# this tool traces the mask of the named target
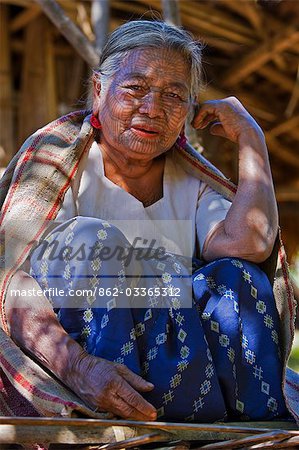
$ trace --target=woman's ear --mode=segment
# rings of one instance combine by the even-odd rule
[[[93,88],[95,93],[99,95],[100,95],[101,87],[101,82],[99,74],[95,73],[97,74],[94,74],[92,79],[93,81]]]
[[[93,79],[92,77],[93,87],[93,113],[96,114],[97,114],[99,110],[99,106],[101,89],[101,82],[98,74],[94,74]]]

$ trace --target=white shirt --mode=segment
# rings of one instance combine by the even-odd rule
[[[62,222],[76,216],[81,216],[101,218],[117,226],[131,243],[138,237],[137,247],[147,246],[151,240],[155,238],[154,248],[162,246],[168,251],[187,256],[200,256],[196,248],[202,249],[207,236],[211,233],[216,225],[225,218],[231,203],[218,194],[205,183],[187,173],[179,164],[173,149],[166,153],[163,181],[163,197],[155,203],[145,208],[139,200],[111,181],[105,175],[102,155],[99,145],[94,141],[88,153],[84,155],[80,162],[77,174],[71,183],[71,187],[66,193],[63,203],[56,220]],[[141,238],[148,240],[142,243]]]

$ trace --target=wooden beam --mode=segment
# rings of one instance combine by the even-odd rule
[[[297,105],[299,101],[299,63],[298,61],[296,80],[296,84],[293,91],[290,99],[286,108],[285,113],[286,117],[290,117],[292,116]]]
[[[292,137],[294,139],[298,141],[299,141],[299,128],[293,128],[289,131],[290,133],[290,134]]]
[[[25,7],[27,8],[31,6],[34,2],[34,0],[0,0],[0,3],[7,4],[15,5]]]
[[[85,428],[81,427],[57,425],[48,426],[12,425],[4,425],[0,424],[0,444],[10,444],[14,443],[23,444],[32,444],[32,442],[41,442],[45,445],[54,444],[99,444],[115,442],[115,436],[113,427],[106,427],[108,428],[99,427],[98,429],[94,427],[89,427],[87,423]],[[126,439],[128,439],[136,436],[134,429],[129,428],[124,430]]]
[[[253,72],[257,70],[265,64],[275,56],[275,54],[280,53],[299,41],[299,32],[292,27],[288,27],[282,32],[277,34],[271,41],[267,40],[257,48],[248,53],[224,74],[222,81],[223,86],[227,87],[231,87],[240,82]]]
[[[230,450],[239,448],[248,449],[246,450],[257,448],[261,445],[266,446],[269,442],[274,445],[282,440],[290,437],[289,432],[282,430],[275,430],[270,432],[259,435],[250,436],[248,437],[230,440],[214,443],[201,446],[202,449],[209,450]]]
[[[94,42],[95,38],[95,36],[93,32],[90,17],[90,12],[85,2],[79,2],[77,5],[77,14],[76,21],[80,28],[83,32],[84,34],[90,42]]]
[[[298,156],[284,145],[280,143],[278,139],[270,134],[269,132],[265,132],[266,140],[267,143],[270,151],[270,155],[272,153],[278,158],[284,161],[294,167],[298,167],[299,169],[299,160]]]
[[[99,56],[93,46],[86,37],[83,33],[71,19],[67,16],[62,8],[58,4],[55,0],[35,0],[41,7],[44,12],[59,30],[63,35],[70,43],[78,53],[92,68],[98,66]]]
[[[280,201],[282,202],[278,202],[278,206],[280,219],[280,222],[282,226],[283,232],[286,229],[290,222],[288,221],[289,217],[287,216],[294,216],[299,218],[299,208],[294,208],[294,206],[291,201]],[[287,225],[285,224],[284,223],[284,217],[286,217]],[[298,289],[298,293],[297,298],[299,301],[299,286]],[[299,243],[297,241],[295,246],[299,247]],[[295,254],[297,249],[295,247]],[[288,250],[288,255],[290,252],[290,250]],[[295,234],[297,235],[297,229]],[[285,241],[285,237],[283,240]]]
[[[299,202],[299,188],[295,188],[286,186],[287,187],[281,187],[276,190],[276,197],[278,202]]]
[[[178,0],[162,0],[163,13],[163,17],[164,19],[167,23],[179,26],[181,25],[179,6]]]
[[[126,12],[138,14],[142,14],[146,13],[147,10],[148,12],[148,2],[146,3],[147,5],[142,5],[143,1],[134,2],[130,2],[118,0],[113,0],[112,5],[111,5],[114,10],[126,11]],[[151,6],[155,7],[155,4],[154,6],[152,1]],[[161,10],[160,6],[156,10]]]
[[[244,37],[250,38],[257,41],[256,37],[253,35],[251,27],[245,25],[243,21],[239,20],[239,18],[232,14],[225,13],[224,11],[214,6],[214,7],[208,2],[199,2],[198,6],[195,9],[194,3],[190,2],[181,2],[181,13],[185,13],[187,15],[197,17],[207,21],[214,25],[214,27],[218,27],[232,31]]]
[[[63,43],[59,42],[61,43],[55,45],[53,49],[55,55],[68,57],[74,55],[75,50],[69,45],[67,43]],[[11,39],[10,43],[11,49],[14,52],[22,54],[23,53],[25,49],[25,45],[23,39],[17,38],[13,38],[15,39]],[[82,58],[81,59],[83,62]]]
[[[287,72],[289,68],[289,64],[284,57],[284,53],[280,54],[276,54],[273,58],[273,62],[275,66],[275,68],[279,69],[279,71],[283,72]],[[297,61],[297,58],[296,59]]]
[[[211,2],[200,2],[184,1],[179,1],[180,9],[180,14],[184,16],[187,21],[190,16],[210,23],[214,25],[214,28],[221,28],[232,31],[241,36],[240,40],[243,37],[251,38],[251,42],[256,41],[256,40],[253,36],[252,29],[248,26],[244,25],[236,16],[226,13],[222,10],[209,4]],[[160,12],[161,8],[161,0],[151,0],[151,6]],[[148,0],[139,0],[142,4],[148,5]],[[197,29],[198,34],[202,31]],[[184,25],[188,24],[184,20]]]
[[[98,54],[100,54],[107,40],[109,28],[110,6],[110,0],[92,0],[91,9],[91,21],[93,29],[95,36],[95,46]]]
[[[143,435],[135,437],[134,437],[120,441],[118,441],[113,443],[107,444],[102,445],[95,450],[117,450],[130,448],[140,446],[151,443],[159,441],[164,440],[164,435],[157,433],[152,433],[150,434]]]
[[[276,137],[280,135],[281,134],[290,132],[293,128],[298,128],[299,126],[299,115],[297,115],[293,117],[284,121],[285,122],[280,123],[268,131],[268,132],[272,137]]]
[[[236,21],[236,18],[232,21],[230,17],[224,14],[219,10],[208,5],[204,2],[198,2],[197,7],[195,7],[193,2],[181,1],[180,4],[180,14],[182,23],[188,28],[193,28],[200,37],[206,32],[211,33],[211,37],[219,36],[236,43],[250,46],[255,45],[257,41],[253,34],[251,29]],[[137,7],[137,5],[133,7],[130,3],[124,2],[113,2],[113,4],[117,3],[118,8],[124,8],[133,12],[143,13]],[[151,4],[156,10],[161,11],[161,1],[156,0],[151,2]],[[139,0],[139,2],[148,5],[148,0]]]
[[[34,19],[39,15],[41,14],[41,10],[39,6],[38,5],[34,5],[30,7],[29,7],[21,12],[15,17],[11,20],[10,24],[10,28],[11,32],[15,32],[18,31],[26,26]]]
[[[182,22],[188,27],[192,27],[198,30],[198,35],[203,37],[205,32],[211,33],[214,37],[217,36],[221,37],[233,42],[240,44],[249,46],[256,45],[256,41],[254,38],[245,36],[238,33],[230,29],[218,26],[203,17],[196,17],[196,12],[192,13],[192,15],[188,14],[181,8],[181,14]]]
[[[299,85],[296,84],[296,78],[293,79],[289,76],[273,68],[268,65],[264,65],[258,69],[258,73],[267,79],[271,82],[277,85],[283,90],[294,93],[294,91],[299,93]]]
[[[47,19],[43,16],[34,20],[26,27],[24,60],[22,70],[22,76],[19,113],[19,135],[20,143],[38,128],[57,117],[56,95],[55,74],[53,48],[51,26]]]
[[[12,90],[12,83],[10,45],[9,21],[8,6],[0,3],[0,44],[1,48],[0,69],[0,121],[1,127],[0,150],[0,165],[2,166],[7,164],[15,152],[16,147],[13,136],[13,123]]]
[[[237,12],[241,16],[245,17],[250,21],[248,12],[250,8],[253,12],[255,10],[257,21],[257,27],[256,32],[260,31],[260,34],[264,39],[268,36],[274,35],[278,30],[282,30],[286,28],[286,23],[282,20],[272,14],[268,14],[260,4],[257,4],[256,0],[246,0],[242,1],[230,0],[221,0],[221,4],[228,8],[230,10]],[[290,51],[295,54],[299,54],[299,49],[296,43],[290,45],[289,50]],[[294,33],[298,29],[294,28]],[[276,58],[276,54],[274,58]]]
[[[237,17],[226,14],[221,10],[212,6],[208,2],[197,2],[197,6],[201,6],[195,8],[194,2],[182,1],[180,3],[181,18],[185,26],[189,26],[188,20],[191,18],[195,34],[201,34],[209,29],[211,33],[217,36],[222,36],[234,42],[238,42],[245,45],[253,45],[257,43],[259,39],[252,31],[251,27],[244,25]],[[229,9],[236,12],[241,16],[247,19],[256,29],[255,34],[259,30],[258,36],[261,36],[264,40],[269,34],[269,30],[274,33],[278,30],[283,30],[286,26],[284,22],[269,14],[266,15],[262,7],[256,3],[256,0],[245,0],[241,2],[236,0],[221,0],[221,5],[225,4],[229,5]],[[128,3],[125,9],[139,13],[145,12],[141,9]],[[295,54],[299,54],[299,49],[296,41],[290,44],[290,48]],[[161,10],[160,5],[160,0],[152,0],[150,5],[157,10]],[[139,2],[148,5],[148,0],[139,0]],[[293,28],[294,32],[298,30]],[[126,2],[118,2],[125,4]]]
[[[261,119],[271,123],[277,121],[277,115],[272,112],[267,110],[265,105],[261,99],[254,95],[254,94],[247,91],[239,91],[237,95],[238,98],[250,112],[255,118]],[[221,99],[228,97],[230,93],[223,90],[210,84],[200,93],[200,101],[203,102],[203,101]]]
[[[110,420],[59,418],[30,418],[0,417],[0,443],[30,443],[34,442],[76,444],[111,443],[116,442],[116,428],[121,431],[125,439],[157,433],[160,435],[160,441],[186,440],[223,440],[254,435],[259,435],[265,432],[284,429],[291,436],[298,436],[296,424],[285,422],[247,422],[245,426],[236,423],[216,424],[200,424],[157,422],[149,422],[122,420]]]
[[[233,0],[222,0],[222,4],[231,11],[235,12],[246,19],[254,28],[259,35],[264,35],[264,29],[263,24],[264,20],[263,13],[259,4],[258,6],[255,0],[249,0],[241,2]]]
[[[227,56],[231,57],[232,54],[237,53],[240,51],[240,45],[237,43],[229,41],[220,37],[210,36],[212,35],[206,34],[203,36],[199,36],[200,41],[201,41],[209,46],[213,48],[220,49],[226,57]],[[198,28],[190,27],[189,26],[190,31],[193,31],[194,35],[197,35],[198,32]]]
[[[278,31],[276,30],[281,30],[285,28],[286,27],[286,23],[282,20],[272,14],[268,14],[266,18],[267,30],[267,31],[270,35],[274,34]],[[289,49],[292,53],[299,54],[299,50],[298,45],[295,44],[291,45]],[[293,29],[295,31],[299,28],[297,27]]]

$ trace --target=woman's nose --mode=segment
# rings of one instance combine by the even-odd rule
[[[142,102],[139,108],[139,112],[143,114],[147,114],[150,118],[161,117],[165,116],[164,115],[164,111],[163,104],[160,93],[158,92],[152,91],[148,93],[143,97]]]

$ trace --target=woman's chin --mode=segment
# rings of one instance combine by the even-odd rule
[[[175,142],[168,144],[164,142],[158,142],[154,140],[140,139],[140,140],[133,139],[126,142],[126,153],[131,156],[136,155],[142,158],[142,156],[147,157],[150,155],[154,158],[166,152],[172,148]]]
[[[135,157],[139,159],[148,159],[149,157],[154,158],[155,158],[164,153],[168,150],[163,146],[159,145],[153,145],[153,143],[139,142],[134,141],[133,143],[126,148],[125,153],[128,157],[132,158]]]

